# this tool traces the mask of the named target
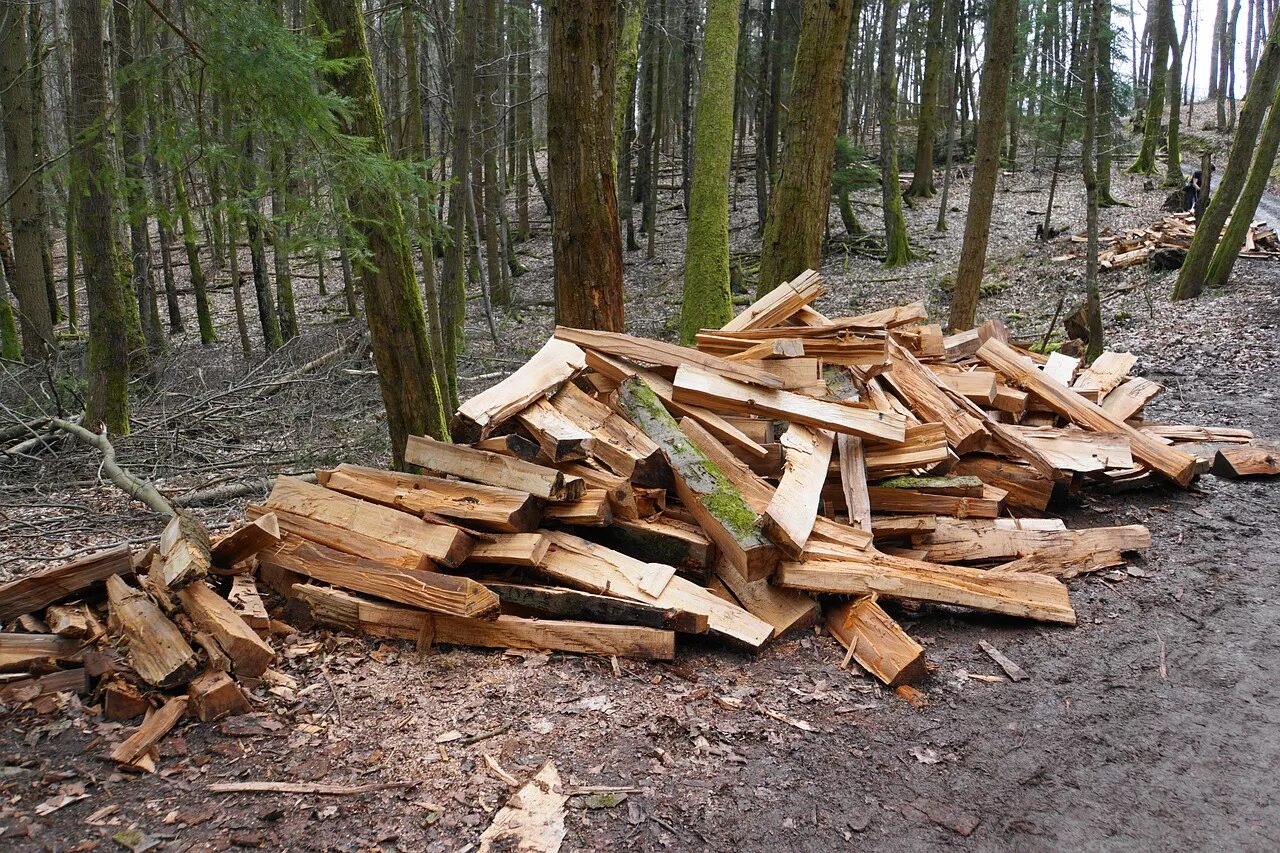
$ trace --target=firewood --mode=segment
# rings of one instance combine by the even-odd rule
[[[83,595],[96,588],[112,575],[131,576],[133,572],[130,548],[123,545],[86,556],[0,585],[0,621],[6,622],[18,616],[42,610],[49,605],[64,599]]]
[[[837,338],[805,338],[805,356],[817,358],[828,364],[864,368],[879,368],[887,364],[888,358],[885,341],[881,339],[845,336]],[[722,332],[699,332],[695,339],[696,347],[705,353],[726,358],[752,350],[762,339],[775,332],[729,334]]]
[[[913,536],[929,532],[935,529],[938,523],[938,516],[905,515],[899,516],[875,515],[872,519],[872,527],[875,538],[879,540]]]
[[[613,523],[614,518],[607,490],[603,488],[588,488],[581,499],[575,502],[551,504],[546,507],[543,514],[544,520],[570,525],[603,527]]]
[[[1218,450],[1214,458],[1211,470],[1217,476],[1229,478],[1238,478],[1254,476],[1272,476],[1280,474],[1280,449],[1270,447],[1246,445]]]
[[[906,426],[904,443],[898,445],[864,442],[864,458],[867,476],[877,478],[909,473],[919,469],[946,465],[954,459],[943,425],[936,422]]]
[[[92,636],[91,617],[86,605],[81,604],[67,606],[57,605],[50,606],[45,612],[45,620],[50,632],[61,637],[77,639]]]
[[[114,722],[123,722],[132,720],[142,716],[150,710],[151,706],[145,697],[134,683],[120,676],[113,676],[105,681],[101,688],[102,693],[103,713],[106,720]]]
[[[166,736],[186,713],[189,700],[188,696],[177,696],[169,699],[161,708],[150,714],[138,728],[124,741],[112,750],[110,756],[113,761],[126,765],[134,765]]]
[[[507,533],[533,531],[540,525],[542,511],[539,501],[526,492],[499,487],[408,473],[387,471],[344,463],[328,473],[323,482],[325,487],[350,496],[419,515],[432,514],[481,530]]]
[[[986,440],[986,431],[981,420],[962,408],[944,391],[941,381],[912,355],[895,343],[890,342],[889,354],[893,364],[883,377],[916,414],[928,422],[942,423],[952,448],[959,455],[981,448]]]
[[[183,512],[174,516],[165,527],[159,543],[159,553],[162,560],[160,567],[160,578],[168,589],[176,591],[206,576],[212,567],[211,549],[209,535],[202,522],[193,515]]]
[[[428,570],[435,566],[430,558],[420,551],[381,540],[341,527],[279,509],[269,510],[265,507],[251,504],[245,509],[249,518],[256,518],[268,513],[274,514],[282,531],[352,555],[360,556],[385,564],[394,565],[402,568]]]
[[[249,576],[241,575],[232,579],[231,586],[226,599],[236,614],[250,627],[261,635],[269,630],[269,617],[264,603],[253,578]]]
[[[280,509],[403,547],[419,551],[437,563],[452,567],[460,565],[473,546],[473,541],[468,535],[452,526],[429,523],[411,514],[347,496],[323,487],[287,477],[278,477],[266,504],[269,509]],[[413,436],[408,447],[413,448]]]
[[[270,512],[255,519],[219,540],[211,549],[212,572],[224,574],[239,564],[263,550],[280,542],[280,530],[277,518]]]
[[[474,440],[486,437],[492,429],[514,415],[535,400],[546,395],[584,369],[586,365],[584,352],[572,343],[552,338],[521,367],[505,379],[463,403],[455,414],[450,428],[455,438]]]
[[[422,641],[427,645],[438,644],[559,651],[648,659],[671,660],[674,656],[674,632],[629,625],[613,625],[567,620],[545,620],[506,616],[488,620],[434,614],[406,607],[378,602],[340,590],[304,584],[295,588],[295,595],[309,606],[311,614],[317,623],[371,636]]]
[[[905,420],[897,416],[837,403],[823,401],[785,391],[758,389],[689,367],[680,367],[673,384],[676,401],[741,413],[774,416],[799,424],[898,443],[905,439]]]
[[[529,462],[536,462],[540,452],[540,447],[536,442],[518,433],[509,433],[502,435],[496,435],[476,442],[471,445],[472,449],[487,451],[520,459]],[[573,383],[566,383],[566,388]]]
[[[994,486],[983,484],[982,497],[962,497],[932,494],[914,489],[869,487],[868,493],[873,511],[884,513],[918,513],[956,516],[960,518],[997,518],[1002,510],[1006,492]]]
[[[995,375],[989,372],[961,371],[940,372],[935,368],[934,372],[942,382],[954,391],[981,405],[994,405],[997,398],[997,383]]]
[[[1061,384],[1028,367],[1010,347],[995,341],[987,341],[977,354],[980,359],[1046,401],[1056,412],[1082,427],[1098,432],[1124,432],[1129,435],[1132,454],[1173,481],[1184,487],[1194,478],[1195,458],[1161,444],[1151,437],[1116,419],[1101,408],[1088,402]]]
[[[971,476],[901,476],[877,481],[871,485],[877,488],[888,489],[906,489],[925,494],[967,497],[982,497],[984,492],[984,484],[979,478]]]
[[[483,586],[469,579],[427,571],[404,569],[353,556],[287,535],[279,549],[263,554],[260,558],[264,565],[274,566],[313,579],[433,611],[468,617],[491,618],[497,615],[499,604],[497,597]]]
[[[576,329],[556,326],[555,338],[571,341],[585,349],[652,365],[674,368],[689,364],[747,383],[767,388],[781,388],[784,382],[769,372],[734,361],[710,355],[695,349],[613,332]]]
[[[143,680],[156,687],[167,688],[186,683],[199,672],[195,654],[179,629],[156,606],[145,593],[132,588],[118,576],[107,578],[107,589],[110,603],[112,624],[118,627],[128,643],[128,658],[134,669]]]
[[[552,501],[570,501],[579,499],[585,486],[581,481],[566,476],[557,470],[500,454],[442,442],[423,436],[409,436],[405,453],[407,462],[437,473],[456,476],[479,483],[511,489]]]
[[[75,640],[48,634],[0,633],[0,672],[24,671],[40,661],[67,661],[78,660],[82,645]]]
[[[568,383],[549,401],[555,410],[594,437],[589,454],[613,471],[638,485],[664,488],[670,486],[670,474],[658,446],[641,431],[603,402],[592,398],[572,383]]]
[[[682,502],[717,546],[721,554],[732,563],[749,579],[768,577],[779,559],[778,549],[765,537],[756,513],[744,502],[743,497],[708,458],[694,445],[662,406],[653,391],[638,377],[623,381],[615,393],[613,402],[635,425],[649,436],[663,451],[674,475],[675,489]]]
[[[595,440],[593,435],[557,410],[544,398],[533,402],[517,413],[516,418],[524,428],[539,444],[541,459],[553,465],[561,462],[585,459],[593,454]]]
[[[576,590],[506,583],[485,580],[484,584],[498,595],[505,609],[511,606],[560,619],[575,619],[581,621],[631,625],[677,631],[683,633],[702,634],[708,631],[708,618],[706,614],[684,611]]]
[[[970,454],[959,460],[952,469],[952,474],[977,477],[985,483],[1006,491],[1005,506],[1038,512],[1045,510],[1053,496],[1054,481],[1033,468],[1017,461],[981,454]]]
[[[682,521],[665,514],[661,517],[635,520],[614,520],[610,525],[581,533],[584,537],[645,561],[667,564],[682,570],[691,570],[703,573],[714,563],[717,553],[715,544],[696,524]]]
[[[772,637],[779,637],[794,629],[809,627],[817,622],[818,606],[813,596],[796,590],[789,590],[773,585],[768,579],[748,580],[728,561],[720,559],[714,569],[715,575],[731,593],[735,601],[745,610],[773,627]]]
[[[53,672],[45,675],[17,680],[0,687],[0,704],[7,705],[26,703],[48,694],[66,692],[76,693],[83,696],[89,694],[89,681],[86,668],[76,668]]]
[[[746,308],[722,327],[722,331],[736,331],[777,326],[793,315],[800,308],[813,302],[827,291],[827,285],[816,271],[810,269],[803,272],[791,281],[781,283]]]
[[[538,566],[545,555],[549,546],[549,541],[540,533],[498,534],[489,541],[478,541],[467,559],[467,565],[497,565],[527,567],[532,568]]]
[[[867,490],[867,468],[862,440],[854,436],[840,435],[837,439],[839,472],[848,522],[852,526],[857,527],[868,533],[872,532],[870,499]]]
[[[894,687],[904,684],[917,683],[927,676],[923,647],[909,637],[892,617],[880,607],[873,596],[862,596],[856,599],[833,606],[827,610],[825,623],[828,631],[850,652],[855,662],[887,686]]]
[[[581,462],[563,463],[560,466],[566,474],[579,478],[587,485],[588,491],[599,490],[604,492],[614,518],[637,519],[645,515],[637,489],[628,478],[617,474],[590,460]]]
[[[250,709],[249,703],[239,685],[224,672],[210,670],[200,675],[188,685],[188,695],[191,709],[202,722],[209,722],[228,715],[243,713]]]
[[[274,650],[237,614],[231,604],[203,581],[197,581],[178,591],[177,595],[185,611],[199,629],[212,636],[231,660],[235,673],[253,677],[259,675],[269,667],[275,656]]]
[[[1048,459],[1058,470],[1091,473],[1108,469],[1125,469],[1133,466],[1129,435],[1122,432],[1105,432],[1012,425],[1007,429],[1019,435]]]
[[[1095,555],[1099,565],[1114,565],[1124,561],[1120,554],[1149,548],[1153,540],[1147,528],[1137,525],[1070,530],[1064,529],[1043,529],[1038,519],[999,519],[989,522],[938,518],[935,530],[912,538],[913,544],[925,550],[927,561],[947,563],[1019,558],[1036,554],[1046,555],[1052,553],[1069,562],[1082,555]]]
[[[1130,353],[1122,353],[1107,351],[1101,354],[1091,365],[1080,374],[1072,385],[1073,389],[1080,393],[1091,392],[1099,395],[1099,400],[1128,378],[1128,373],[1137,364],[1137,357]]]
[[[1101,405],[1106,412],[1118,420],[1125,421],[1137,415],[1149,401],[1163,390],[1163,386],[1151,380],[1139,376],[1127,380],[1105,395]]]
[[[762,341],[746,349],[728,356],[726,360],[769,372],[763,365],[772,360],[795,360],[805,355],[803,338],[787,337]]]
[[[814,525],[835,439],[830,432],[793,423],[780,440],[784,450],[784,472],[776,489],[763,514],[764,532],[794,559],[802,554]]]

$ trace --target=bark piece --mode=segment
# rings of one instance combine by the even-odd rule
[[[24,614],[36,612],[62,599],[85,594],[113,575],[130,576],[133,572],[130,549],[126,544],[86,556],[27,576],[0,586],[0,621],[7,621]]]
[[[156,606],[145,593],[132,588],[116,575],[107,579],[107,588],[111,611],[111,623],[121,631],[128,642],[128,658],[134,669],[143,680],[155,687],[167,688],[186,683],[199,672],[195,654],[178,628]]]
[[[888,687],[917,683],[927,676],[923,647],[908,636],[893,618],[880,607],[873,596],[864,596],[832,606],[826,613],[826,628],[847,649],[851,650],[853,660]]]

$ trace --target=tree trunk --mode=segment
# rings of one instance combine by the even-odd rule
[[[896,45],[898,25],[899,0],[883,0],[883,18],[879,42],[878,75],[880,118],[879,160],[882,190],[882,208],[885,230],[885,269],[907,264],[911,259],[899,174],[897,145],[898,93]]]
[[[772,47],[771,19],[772,15],[772,0],[761,0],[761,15],[760,56],[757,68],[758,79],[755,88],[755,168],[754,172],[756,195],[757,229],[762,234],[767,217],[771,179],[766,137],[767,118],[769,107],[768,90],[769,58]]]
[[[270,158],[271,197],[272,215],[271,219],[273,266],[275,276],[277,313],[282,342],[287,342],[298,335],[298,324],[294,298],[290,242],[291,238],[290,213],[288,209],[289,185],[289,158],[286,150],[273,152]]]
[[[375,186],[358,186],[347,194],[353,225],[360,230],[368,246],[369,263],[361,269],[360,276],[372,348],[386,411],[394,467],[404,467],[404,448],[409,434],[425,434],[438,439],[448,439],[446,416],[432,361],[422,303],[414,276],[411,250],[400,203],[394,192]],[[317,0],[317,12],[329,32],[335,35],[325,46],[327,58],[348,63],[343,71],[330,74],[333,88],[350,101],[350,112],[345,118],[343,132],[369,138],[371,150],[384,155],[389,152],[377,95],[359,0]]]
[[[780,174],[771,199],[765,228],[757,293],[760,297],[806,270],[820,266],[822,241],[830,203],[832,173],[841,89],[844,49],[852,13],[852,0],[805,0],[792,78],[785,146],[781,155]]]
[[[1170,49],[1170,63],[1167,86],[1168,94],[1168,120],[1166,172],[1164,183],[1165,187],[1181,187],[1184,182],[1181,166],[1180,137],[1179,123],[1181,111],[1183,44],[1185,40],[1185,34],[1190,22],[1191,3],[1187,4],[1188,16],[1184,24],[1183,40],[1179,41],[1174,17],[1172,0],[1163,0],[1166,8],[1164,15]]]
[[[957,331],[973,328],[979,291],[986,260],[991,214],[1000,165],[999,161],[1013,52],[1013,43],[1017,29],[1018,6],[1016,0],[994,0],[991,18],[992,31],[988,34],[981,80],[980,114],[977,132],[976,159],[961,254],[956,277],[949,326]]]
[[[734,95],[739,34],[739,0],[709,0],[703,46],[703,59],[697,107],[681,319],[681,343],[691,346],[698,331],[704,328],[718,328],[733,317],[729,269],[729,184],[731,177]]]
[[[1097,134],[1098,112],[1096,84],[1102,28],[1111,26],[1105,19],[1110,9],[1110,0],[1091,0],[1086,34],[1087,50],[1084,66],[1084,127],[1081,151],[1082,176],[1086,192],[1087,241],[1086,256],[1086,311],[1089,335],[1086,352],[1086,361],[1091,362],[1103,351],[1103,337],[1098,280],[1099,222],[1099,199],[1094,147]],[[1176,95],[1173,99],[1175,112],[1179,107]],[[1167,19],[1171,23],[1171,12]]]
[[[1279,9],[1272,20],[1267,42],[1246,96],[1228,158],[1216,191],[1212,193],[1208,206],[1200,220],[1183,264],[1172,296],[1176,300],[1198,297],[1203,290],[1215,248],[1220,240],[1222,229],[1244,185],[1257,144],[1258,136],[1265,114],[1277,90],[1277,82],[1280,76],[1280,15]],[[1244,219],[1253,215],[1250,210]]]
[[[614,3],[607,0],[549,0],[548,119],[550,180],[553,206],[553,248],[557,323],[576,327],[620,331],[625,327],[621,248],[614,177],[613,130],[617,16]]]
[[[21,4],[6,4],[0,11],[0,107],[3,111],[3,128],[13,250],[15,263],[9,284],[18,302],[23,357],[30,362],[45,358],[55,345],[52,316],[44,280],[39,212],[33,130],[33,112],[30,58],[27,43],[26,7]]]
[[[1152,63],[1144,116],[1144,131],[1139,155],[1128,171],[1134,174],[1157,174],[1156,155],[1164,112],[1170,43],[1169,33],[1172,10],[1171,0],[1156,0],[1151,12],[1151,30],[1153,42]]]
[[[906,192],[907,197],[924,198],[931,197],[936,193],[933,170],[935,129],[938,115],[938,101],[939,89],[946,52],[944,48],[943,21],[947,13],[946,7],[948,0],[929,0],[929,11],[924,76],[921,85],[921,96],[917,126],[918,130],[914,171],[912,181]]]
[[[129,372],[128,325],[128,271],[118,245],[114,216],[114,172],[109,153],[108,101],[106,75],[108,64],[104,49],[103,7],[99,0],[69,0],[69,10],[72,56],[71,127],[79,143],[71,152],[78,208],[79,238],[82,245],[89,317],[86,406],[83,423],[96,433],[102,423],[110,434],[125,435],[130,429],[128,389]]]
[[[529,194],[529,162],[533,154],[532,105],[531,101],[532,77],[531,59],[532,47],[532,0],[521,0],[512,17],[518,54],[515,87],[515,160],[513,172],[516,198],[517,230],[519,240],[523,242],[530,239]],[[637,33],[639,25],[639,12],[636,11]],[[634,77],[634,62],[631,70]],[[638,0],[633,0],[638,6]]]

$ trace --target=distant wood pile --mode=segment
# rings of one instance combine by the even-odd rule
[[[319,626],[369,636],[432,644],[552,650],[663,661],[676,656],[678,635],[711,634],[739,648],[756,649],[790,630],[821,622],[851,661],[913,701],[929,671],[923,649],[883,605],[900,600],[1069,625],[1076,619],[1064,579],[1119,565],[1152,542],[1141,524],[1072,529],[1046,512],[1054,500],[1089,486],[1117,490],[1170,483],[1183,488],[1208,469],[1227,476],[1280,474],[1276,451],[1251,445],[1247,430],[1166,424],[1144,418],[1144,408],[1162,386],[1132,373],[1135,356],[1109,351],[1087,368],[1058,352],[1046,357],[1014,343],[998,321],[946,337],[919,303],[832,319],[810,307],[826,287],[812,270],[771,292],[722,328],[699,334],[696,349],[609,332],[562,328],[517,372],[461,405],[452,425],[458,445],[412,436],[405,457],[427,473],[403,473],[348,464],[317,472],[318,484],[280,476],[265,503],[248,507],[248,523],[214,542],[192,516],[173,519],[157,546],[138,554],[123,546],[0,587],[2,700],[52,709],[50,696],[69,689],[92,697],[110,720],[146,719],[110,752],[118,763],[148,770],[160,738],[188,713],[204,720],[243,712],[272,692],[298,687],[277,669],[273,636]],[[992,646],[987,651],[1010,678],[1026,677],[1013,661]]]
[[[1119,233],[1100,236],[1099,265],[1101,269],[1120,269],[1149,262],[1159,250],[1175,250],[1176,254],[1186,253],[1195,234],[1195,218],[1192,212],[1168,214],[1149,226],[1128,229]],[[1240,257],[1260,259],[1280,259],[1280,242],[1274,229],[1261,220],[1250,224]],[[1083,252],[1078,250],[1052,258],[1056,263],[1084,258]],[[1082,244],[1087,242],[1086,234],[1077,234],[1070,237],[1071,243]]]

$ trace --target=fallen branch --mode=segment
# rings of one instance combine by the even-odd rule
[[[352,336],[342,343],[339,347],[320,356],[304,364],[274,381],[260,386],[251,396],[257,400],[270,395],[299,378],[323,367],[344,354],[354,351],[365,338],[365,334],[361,333]]]
[[[103,456],[100,469],[111,481],[132,499],[141,501],[158,514],[172,517],[177,513],[167,499],[157,491],[155,487],[117,464],[114,447],[108,439],[105,432],[97,435],[76,423],[57,418],[50,418],[49,425],[58,429],[101,451]]]
[[[221,503],[250,495],[262,495],[269,491],[276,478],[272,477],[257,479],[250,481],[225,483],[201,490],[184,492],[170,500],[173,506],[183,508]],[[314,473],[293,475],[308,482],[315,482],[316,478]]]
[[[242,782],[214,783],[209,786],[209,791],[215,793],[259,792],[276,793],[331,795],[335,796],[352,795],[382,790],[412,787],[419,783],[410,781],[381,783],[373,783],[349,786],[315,783],[276,782],[266,781],[262,782]]]

